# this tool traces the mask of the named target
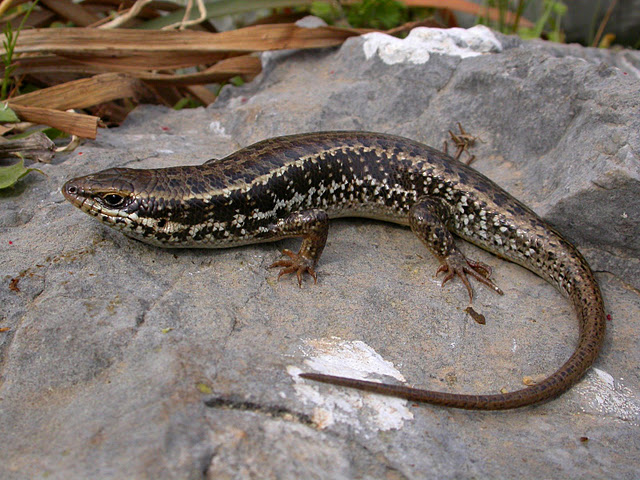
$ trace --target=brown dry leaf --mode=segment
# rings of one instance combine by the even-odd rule
[[[62,60],[68,60],[100,68],[104,71],[111,71],[130,72],[144,70],[160,70],[190,67],[205,64],[210,64],[226,58],[231,55],[227,53],[182,53],[162,52],[158,53],[150,52],[142,52],[119,56],[109,56],[108,52],[103,55],[91,54],[78,55],[66,54],[61,54]]]
[[[197,73],[180,75],[176,74],[165,74],[146,72],[133,72],[132,75],[147,82],[171,85],[192,85],[212,83],[225,81],[235,76],[242,76],[249,80],[261,72],[261,62],[259,58],[246,55],[222,60],[211,67]]]
[[[477,324],[486,325],[486,321],[485,316],[477,312],[470,306],[465,309],[465,312],[469,314]]]
[[[16,109],[21,118],[55,127],[78,136],[95,138],[97,124],[96,117],[64,112],[59,110],[94,107],[91,112],[117,123],[129,113],[131,101],[124,105],[112,102],[117,99],[130,98],[137,100],[155,93],[153,100],[172,106],[187,94],[207,105],[215,100],[215,95],[202,85],[209,83],[225,81],[239,75],[249,80],[261,71],[261,61],[253,56],[240,54],[282,49],[317,48],[341,45],[347,38],[372,30],[331,27],[305,28],[292,24],[265,24],[219,33],[192,30],[174,31],[155,31],[124,29],[70,28],[33,29],[22,31],[15,49],[15,54],[26,54],[17,60],[14,76],[32,75],[44,83],[57,83],[78,76],[95,75],[90,78],[72,81],[13,98],[10,103],[23,107]],[[44,7],[54,10],[58,15],[80,25],[95,22],[99,11],[85,3],[75,3],[70,0],[43,0]],[[165,70],[203,65],[213,65],[199,72],[180,75]],[[101,5],[111,2],[114,7],[127,8],[133,5],[133,0],[101,0]],[[416,24],[408,24],[395,30],[402,31]],[[158,12],[151,8],[147,13],[152,16]]]
[[[86,75],[93,75],[110,71],[118,71],[115,69],[88,65],[54,55],[39,55],[19,58],[15,62],[16,69],[11,73],[15,77],[27,74],[42,74],[70,73]]]
[[[24,157],[33,159],[37,161],[46,163],[50,162],[54,154],[55,145],[43,132],[36,132],[26,137],[13,140],[6,140],[0,136],[0,155],[6,156],[8,154],[21,153]]]
[[[76,135],[80,137],[94,139],[96,138],[98,122],[101,120],[97,117],[70,112],[66,112],[49,108],[44,108],[21,105],[10,101],[9,105],[22,120],[53,127],[65,132]]]
[[[181,31],[153,31],[126,29],[115,29],[109,30],[69,28],[28,30],[21,33],[14,51],[18,53],[41,53],[46,52],[69,56],[84,55],[99,55],[113,57],[127,57],[133,55],[150,57],[163,54],[197,54],[232,52],[248,52],[286,49],[330,47],[340,45],[345,39],[363,32],[357,29],[334,27],[302,28],[294,24],[274,24],[270,25],[258,25],[220,33],[185,30]]]
[[[70,0],[41,0],[40,2],[42,6],[54,12],[59,16],[79,26],[84,27],[88,26],[99,21],[100,18],[81,5],[74,3]]]
[[[21,277],[15,277],[10,280],[9,286],[8,288],[13,291],[17,293],[21,292],[20,291],[20,287],[19,289],[18,285],[21,279]]]
[[[71,62],[103,67],[108,66],[111,71],[116,70],[122,71],[176,68],[214,63],[236,53],[299,48],[317,48],[341,45],[345,39],[364,32],[356,29],[332,27],[305,28],[290,24],[254,26],[220,33],[184,30],[180,31],[153,31],[122,29],[105,30],[64,28],[56,29],[35,29],[22,32],[15,49],[15,53],[52,53],[68,58]],[[25,60],[24,65],[28,65],[30,60]]]
[[[185,88],[186,91],[192,96],[205,105],[209,105],[213,103],[216,99],[216,95],[204,86],[200,85],[192,85]]]
[[[15,97],[10,100],[12,105],[16,104],[35,107],[43,107],[60,110],[85,108],[117,99],[137,96],[144,93],[144,87],[139,80],[123,73],[107,73],[88,78],[69,82]]]
[[[23,29],[47,27],[57,18],[54,12],[42,10],[33,10],[23,25]],[[0,30],[4,31],[6,24],[9,23],[14,31],[18,29],[23,20],[24,15],[22,12],[21,14],[9,15],[2,17],[4,21],[0,25]]]

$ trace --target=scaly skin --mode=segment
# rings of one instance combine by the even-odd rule
[[[548,400],[567,390],[584,375],[597,357],[605,336],[605,315],[600,290],[590,268],[578,251],[538,216],[482,174],[436,150],[406,138],[367,132],[324,132],[273,138],[245,148],[223,159],[201,165],[150,170],[112,169],[68,181],[63,188],[64,196],[77,207],[127,235],[150,244],[166,247],[222,248],[294,237],[304,237],[299,253],[285,252],[289,258],[273,264],[282,268],[279,274],[296,273],[300,283],[305,272],[315,277],[315,268],[326,241],[329,217],[367,217],[409,226],[441,263],[440,271],[446,271],[445,281],[459,275],[472,295],[467,274],[501,293],[489,278],[492,271],[485,265],[465,259],[455,245],[451,232],[501,257],[520,264],[555,285],[573,303],[579,322],[580,338],[575,352],[557,371],[536,385],[504,394],[474,395],[452,394],[311,373],[301,374],[305,378],[456,408],[494,410],[520,407]]]

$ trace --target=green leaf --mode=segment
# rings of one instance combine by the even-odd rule
[[[8,188],[12,186],[22,178],[32,171],[36,171],[43,174],[45,173],[40,170],[35,168],[28,168],[24,167],[24,160],[20,159],[19,163],[5,167],[0,167],[0,189]]]
[[[38,128],[31,129],[18,134],[12,135],[10,140],[16,140],[26,138],[30,136],[39,132],[43,132],[48,137],[52,140],[59,138],[65,138],[71,136],[67,133],[59,130],[52,127],[36,127]]]
[[[349,6],[347,17],[349,24],[357,28],[366,28],[389,29],[402,24],[408,20],[408,8],[403,4],[395,0],[366,0]]]
[[[180,110],[186,108],[196,108],[203,105],[202,104],[202,103],[196,100],[189,97],[184,97],[180,99],[179,99],[173,107],[174,110]]]
[[[58,138],[65,138],[69,136],[69,134],[67,133],[52,127],[48,127],[50,128],[46,128],[42,131],[49,139],[54,140]]]
[[[310,10],[310,14],[314,15],[321,18],[326,22],[330,24],[334,22],[338,18],[340,14],[340,10],[334,6],[333,2],[321,1],[314,1],[311,6]]]
[[[16,123],[20,121],[20,120],[13,110],[9,107],[7,103],[2,103],[0,106],[0,123]]]
[[[552,6],[554,14],[558,15],[559,16],[563,16],[567,13],[568,7],[560,1],[556,2],[553,2],[553,6]]]
[[[183,98],[179,99],[173,107],[174,110],[180,110],[184,108],[189,105],[190,99],[187,97],[181,97]]]
[[[237,87],[241,86],[245,84],[244,80],[239,76],[235,76],[229,79],[229,83]]]

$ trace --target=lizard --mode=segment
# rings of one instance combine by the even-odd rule
[[[579,339],[573,354],[560,368],[539,383],[515,391],[475,395],[442,392],[316,373],[301,373],[302,378],[433,404],[465,409],[498,410],[521,407],[547,401],[566,391],[582,377],[597,358],[605,337],[605,313],[601,292],[590,266],[576,248],[530,209],[481,173],[437,150],[413,140],[388,134],[352,131],[332,131],[276,137],[247,146],[222,159],[208,161],[201,165],[150,169],[113,168],[67,181],[61,192],[74,206],[130,237],[155,246],[185,248],[224,248],[301,236],[300,251],[283,250],[284,258],[270,265],[281,269],[277,275],[296,274],[299,286],[307,273],[317,282],[316,267],[326,243],[330,218],[363,217],[408,226],[440,263],[437,273],[445,272],[442,285],[457,276],[464,284],[472,302],[473,294],[469,276],[502,295],[498,286],[491,279],[491,267],[465,257],[456,245],[454,234],[504,259],[515,262],[550,282],[572,302],[579,322]]]

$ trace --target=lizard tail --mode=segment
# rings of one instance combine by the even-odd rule
[[[407,399],[408,400],[456,408],[476,410],[502,410],[522,407],[547,401],[565,392],[582,377],[595,361],[604,340],[606,323],[604,307],[600,290],[589,267],[578,253],[578,262],[571,270],[570,278],[566,281],[567,287],[563,288],[573,303],[580,324],[580,335],[578,344],[573,354],[558,370],[537,384],[515,391],[502,394],[472,395],[441,392],[322,374],[316,373],[302,373],[301,378]]]

